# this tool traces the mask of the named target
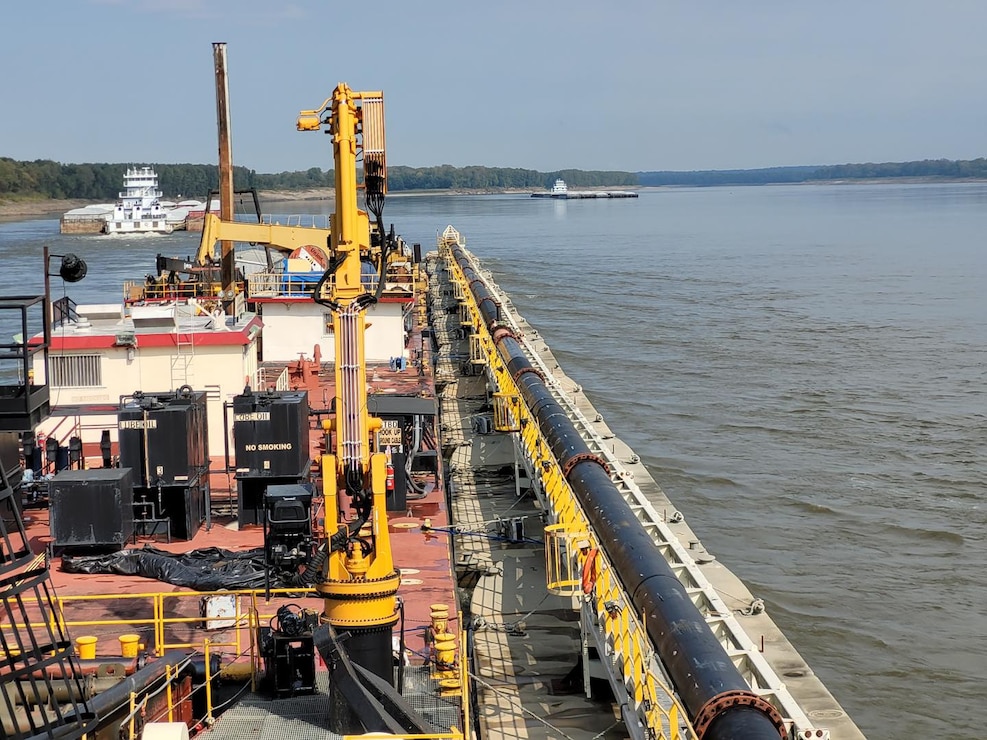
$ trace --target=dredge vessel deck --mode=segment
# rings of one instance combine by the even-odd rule
[[[23,384],[3,389],[0,501],[9,501],[24,471],[7,468],[19,440],[26,469],[40,470],[41,430],[49,480],[34,481],[24,501],[50,504],[4,524],[0,552],[0,598],[5,606],[0,659],[0,715],[9,738],[152,736],[182,739],[186,734],[333,737],[371,731],[406,737],[698,738],[702,740],[860,737],[856,728],[743,584],[706,551],[631,449],[621,442],[449,226],[425,259],[384,226],[383,96],[379,91],[355,92],[342,82],[319,108],[301,113],[298,130],[333,132],[337,206],[329,230],[236,222],[231,216],[232,164],[221,156],[222,217],[207,216],[195,264],[159,259],[159,276],[129,290],[123,313],[59,303],[61,333],[52,339],[47,284],[43,332],[11,348]],[[281,255],[260,277],[237,277],[234,241],[266,244]],[[98,386],[107,399],[51,412],[48,382],[58,387]],[[227,144],[224,45],[214,45],[221,152]],[[84,277],[86,266],[69,254],[59,274],[68,282]],[[366,212],[357,207],[356,161],[363,161]],[[50,701],[55,679],[67,682],[67,708]],[[29,581],[39,595],[34,611],[19,595]],[[12,306],[23,313],[42,299],[19,297]],[[119,388],[135,380],[155,384],[146,392]],[[151,587],[138,571],[173,585]],[[38,583],[59,589],[58,597],[42,596]],[[140,543],[155,549],[104,553]]]

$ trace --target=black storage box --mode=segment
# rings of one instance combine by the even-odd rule
[[[158,486],[170,486],[187,487],[208,470],[209,463],[206,392],[188,389],[176,392],[148,393],[123,399],[118,412],[118,429],[121,466],[134,468],[134,486],[141,488],[154,488]]]
[[[233,398],[233,431],[237,477],[272,476],[292,479],[306,477],[310,463],[309,450],[309,408],[307,391],[274,391],[262,393],[244,393]]]
[[[134,469],[135,501],[135,529],[139,535],[167,535],[169,539],[192,540],[207,515],[209,461],[206,393],[185,386],[177,391],[135,394],[122,399],[118,414],[120,464]]]
[[[50,483],[51,532],[54,547],[123,547],[133,537],[133,494],[132,473],[129,468],[97,469],[60,471]]]

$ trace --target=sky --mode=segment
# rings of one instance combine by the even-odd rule
[[[227,42],[234,163],[265,173],[331,167],[329,139],[295,130],[297,111],[319,106],[342,80],[356,90],[384,90],[388,164],[421,167],[437,165],[645,171],[755,168],[790,165],[978,158],[987,150],[987,67],[987,3],[977,0],[706,0],[496,0],[413,0],[349,3],[336,0],[37,0],[3,2],[0,9],[0,155],[19,160],[50,159],[65,163],[214,163],[217,159],[212,41]]]

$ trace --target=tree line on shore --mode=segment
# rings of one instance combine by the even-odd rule
[[[442,166],[417,168],[400,166],[388,168],[388,190],[393,191],[479,189],[547,188],[560,176],[569,184],[578,187],[633,186],[638,184],[638,174],[628,172],[567,170],[548,173],[518,168],[464,167]],[[37,197],[97,200],[115,200],[122,186],[124,174],[131,165],[114,163],[63,164],[49,160],[19,161],[0,157],[0,197]],[[187,164],[150,164],[159,177],[159,187],[168,198],[203,198],[218,187],[219,174],[217,165]],[[333,171],[313,167],[307,170],[266,174],[234,166],[234,188],[289,191],[331,187]]]
[[[987,179],[987,159],[980,158],[972,160],[951,160],[943,159],[902,162],[780,167],[740,170],[666,171],[638,172],[638,184],[643,187],[650,186],[699,186],[804,183],[824,181],[915,178],[932,179]]]
[[[987,179],[987,158],[972,160],[928,160],[894,163],[875,163],[784,167],[738,170],[664,171],[635,172],[578,170],[573,169],[550,172],[519,168],[434,166],[417,168],[400,166],[388,168],[388,186],[390,191],[532,189],[548,188],[559,177],[573,187],[694,186],[774,184],[840,180],[910,178]],[[49,160],[19,161],[0,156],[0,198],[60,198],[109,201],[117,199],[128,165],[116,163],[63,164]],[[152,164],[159,177],[160,186],[167,198],[203,198],[218,187],[218,166],[202,164]],[[266,174],[242,167],[234,167],[234,186],[239,189],[286,191],[326,188],[332,185],[333,172],[314,167],[307,170]]]

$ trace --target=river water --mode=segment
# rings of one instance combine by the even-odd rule
[[[510,195],[393,197],[384,212],[408,241],[432,249],[437,233],[451,222],[548,342],[568,374],[580,383],[615,431],[632,445],[711,552],[742,578],[869,737],[974,737],[987,723],[987,307],[987,185],[981,184],[748,187],[646,191],[636,200],[558,202]],[[56,219],[0,223],[3,293],[41,291],[41,244],[85,257],[91,274],[67,292],[80,303],[118,301],[121,281],[152,271],[154,254],[194,254],[195,234],[137,238],[61,237]],[[272,204],[273,212],[326,211],[326,203]]]

